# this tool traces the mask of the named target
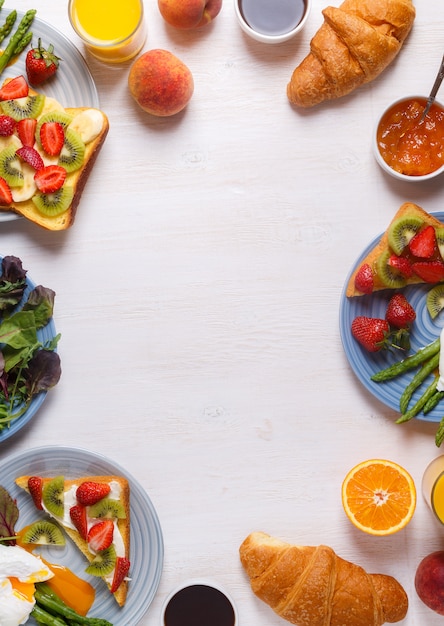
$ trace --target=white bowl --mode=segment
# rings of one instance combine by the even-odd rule
[[[168,621],[166,621],[166,614],[167,608],[170,603],[175,597],[179,598],[180,594],[186,590],[193,587],[205,587],[217,592],[227,608],[230,615],[227,619],[227,626],[239,626],[239,620],[237,610],[233,600],[225,588],[213,581],[198,579],[191,579],[179,585],[171,591],[164,602],[161,613],[161,626],[168,626]],[[187,613],[190,605],[183,599],[183,604],[179,605],[180,617],[183,621],[184,626],[195,622],[196,617]],[[213,598],[212,605],[216,611]],[[232,615],[229,609],[230,605],[232,609]],[[218,618],[222,616],[218,611]],[[174,624],[178,623],[176,618]]]
[[[252,38],[262,43],[275,44],[287,41],[293,37],[302,30],[308,18],[311,8],[312,0],[303,0],[305,5],[305,9],[300,19],[296,25],[291,24],[288,29],[282,28],[275,34],[268,34],[253,26],[248,23],[241,10],[241,6],[242,0],[234,0],[235,12],[240,26],[243,31]],[[276,10],[276,4],[277,0],[268,0],[274,11]],[[301,3],[302,0],[294,0],[296,5]],[[258,4],[258,0],[249,0],[252,2]]]
[[[391,109],[409,101],[418,100],[425,106],[428,97],[418,95],[414,95],[398,99],[390,104],[384,111],[378,120],[373,133],[372,142],[373,151],[377,162],[383,170],[395,178],[399,180],[411,182],[422,182],[433,178],[443,173],[444,171],[444,164],[436,169],[426,174],[418,175],[411,175],[402,173],[396,170],[388,163],[384,159],[380,151],[378,144],[378,131],[380,124],[384,117]],[[444,105],[435,100],[434,104],[444,112]],[[444,118],[443,120],[443,143],[444,141]]]

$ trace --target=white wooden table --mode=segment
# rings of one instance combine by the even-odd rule
[[[404,626],[439,625],[443,620],[418,601],[413,584],[415,568],[423,556],[443,546],[443,529],[437,526],[420,495],[414,519],[405,530],[389,538],[372,538],[352,528],[341,507],[340,487],[347,470],[362,460],[373,457],[393,459],[410,471],[419,489],[424,467],[440,452],[433,443],[436,425],[417,421],[401,426],[395,424],[396,414],[367,393],[350,369],[339,337],[338,314],[344,279],[360,251],[386,226],[401,203],[412,200],[430,212],[443,210],[442,178],[421,186],[401,184],[383,175],[371,153],[371,131],[381,110],[396,97],[429,92],[442,56],[444,20],[439,4],[418,0],[416,24],[399,57],[378,79],[351,96],[308,111],[295,111],[286,100],[286,84],[321,22],[324,3],[316,0],[302,36],[274,48],[248,39],[237,25],[231,0],[227,0],[213,25],[199,32],[178,32],[164,24],[154,0],[145,2],[148,38],[144,49],[166,48],[181,58],[193,72],[196,91],[186,111],[171,119],[152,118],[137,108],[127,89],[128,66],[107,66],[86,57],[112,127],[84,193],[73,228],[63,233],[49,233],[21,219],[0,224],[0,253],[19,255],[32,278],[57,292],[55,316],[64,375],[35,418],[20,434],[1,445],[0,457],[36,446],[63,444],[99,451],[125,467],[145,487],[159,515],[165,542],[164,568],[158,592],[140,626],[159,626],[161,606],[170,589],[188,578],[207,577],[225,586],[236,601],[242,626],[279,626],[285,623],[253,595],[238,559],[238,546],[252,530],[261,530],[299,544],[329,543],[340,555],[373,571],[392,574],[404,585],[411,602]],[[63,32],[83,50],[68,21],[67,2],[35,1],[38,16]],[[32,8],[26,0],[14,0],[18,10]]]

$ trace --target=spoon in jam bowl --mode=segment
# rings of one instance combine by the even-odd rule
[[[420,123],[422,123],[427,115],[434,101],[440,86],[444,78],[444,55],[437,75],[433,86],[426,104],[426,106],[421,116]]]

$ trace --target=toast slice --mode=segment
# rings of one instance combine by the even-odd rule
[[[32,477],[24,475],[15,479],[17,485],[31,495],[37,509],[43,510],[62,527],[68,536],[91,564],[99,551],[91,549],[88,542],[88,533],[94,525],[106,519],[111,519],[114,525],[111,551],[115,550],[113,569],[102,576],[97,572],[89,572],[103,579],[119,606],[124,606],[128,590],[128,573],[130,553],[130,488],[127,480],[120,476],[90,476],[73,479],[67,479],[63,477]],[[56,495],[63,504],[63,515],[58,515],[50,511],[45,503],[45,489],[50,483],[54,485],[61,478],[61,489],[57,490]],[[82,524],[74,523],[69,511],[75,506],[85,512],[84,523],[87,528],[79,529]],[[127,570],[116,590],[112,588],[120,574],[114,576],[122,563],[122,559],[126,560]],[[77,490],[82,485],[83,494]],[[118,500],[118,511],[114,508]],[[111,508],[109,505],[110,499],[113,503]],[[109,492],[105,493],[109,487]],[[97,511],[97,507],[102,510]]]
[[[414,203],[406,202],[399,208],[388,227],[379,240],[355,269],[346,285],[346,297],[354,297],[386,289],[399,289],[409,285],[423,283],[434,284],[444,281],[444,224]],[[422,251],[418,256],[418,246],[414,245],[413,238],[416,237],[416,244],[428,225],[434,228],[435,234],[435,242],[432,250]],[[367,289],[362,291],[362,283],[359,276],[365,266],[371,276],[368,280]]]
[[[29,88],[28,96],[14,100],[0,101],[0,115],[12,116],[17,123],[24,118],[37,119],[37,124],[33,146],[42,157],[44,165],[59,165],[65,167],[67,174],[63,186],[65,199],[59,202],[60,190],[43,194],[35,184],[34,177],[36,170],[27,162],[18,157],[12,164],[21,171],[21,182],[19,187],[5,176],[1,163],[3,150],[12,146],[19,150],[23,145],[18,130],[18,124],[11,136],[0,136],[0,177],[7,178],[13,200],[0,202],[0,212],[13,212],[48,230],[55,231],[64,230],[72,226],[84,188],[109,129],[109,121],[105,113],[99,109],[90,107],[65,108],[55,99]],[[62,155],[71,149],[69,140],[73,131],[80,142],[82,156],[70,163],[71,153],[67,159],[58,155],[47,154],[42,146],[39,134],[42,121],[53,121],[63,121],[65,141]],[[36,204],[35,200],[42,195],[46,197],[43,204],[48,205],[48,195],[50,199],[48,207]],[[20,110],[13,105],[16,101],[20,106]],[[29,102],[29,114],[26,107]]]

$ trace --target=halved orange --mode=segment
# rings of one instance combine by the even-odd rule
[[[342,485],[342,501],[345,512],[352,523],[361,530],[373,535],[390,535],[404,528],[412,518],[416,505],[416,489],[413,479],[405,469],[391,461],[379,459],[372,459],[361,462],[351,469],[346,476]]]

